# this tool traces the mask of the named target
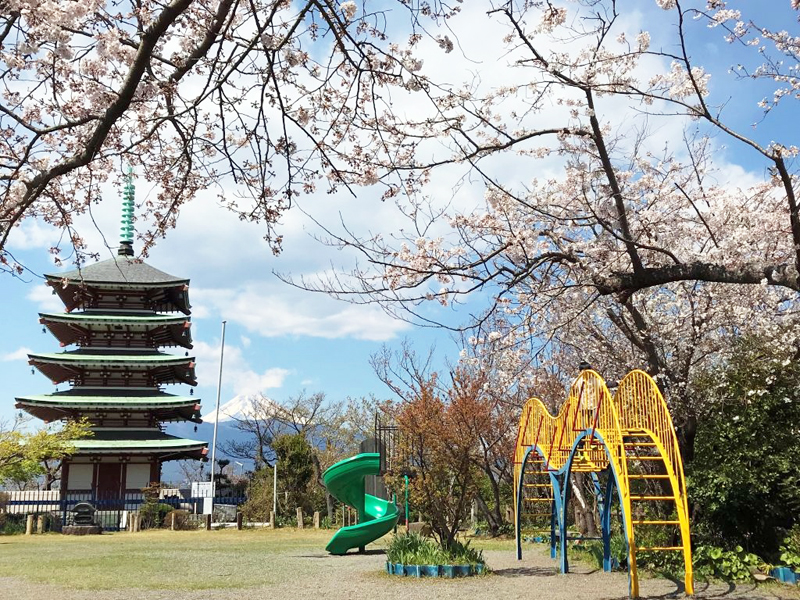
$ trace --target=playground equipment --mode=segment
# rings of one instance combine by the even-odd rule
[[[329,493],[338,500],[356,509],[358,516],[358,523],[338,530],[326,546],[326,550],[332,554],[344,554],[351,548],[363,549],[365,545],[381,537],[394,528],[399,516],[395,503],[365,493],[364,476],[378,474],[380,470],[380,453],[362,453],[334,464],[323,473],[323,481]]]
[[[517,437],[514,464],[515,524],[517,548],[517,558],[521,560],[521,520],[524,514],[549,519],[552,558],[560,557],[561,572],[568,573],[567,542],[567,515],[571,493],[570,474],[580,472],[589,473],[602,510],[601,523],[605,571],[611,570],[611,510],[615,490],[621,511],[623,535],[626,540],[630,596],[639,597],[639,589],[636,558],[639,551],[658,552],[682,552],[685,568],[685,592],[693,595],[692,563],[686,489],[682,463],[671,418],[661,393],[651,377],[639,370],[632,371],[619,384],[613,399],[603,379],[593,370],[584,370],[570,387],[568,398],[557,416],[551,416],[543,403],[537,398],[530,399],[523,408]],[[671,527],[675,545],[637,547],[635,534],[638,530]],[[653,514],[664,515],[654,519]]]

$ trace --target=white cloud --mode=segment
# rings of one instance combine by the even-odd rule
[[[0,360],[5,361],[12,361],[23,360],[27,361],[29,353],[34,352],[28,348],[23,346],[14,351],[4,354],[0,356]]]
[[[59,239],[59,231],[53,227],[41,221],[30,219],[25,219],[15,231],[13,235],[9,237],[9,247],[15,250],[48,249],[58,243]]]
[[[29,293],[27,295],[27,299],[37,305],[39,310],[45,312],[64,312],[64,305],[58,296],[54,294],[52,288],[44,284],[38,284],[32,286]]]
[[[320,294],[313,294],[292,289],[280,284],[249,284],[237,289],[203,289],[193,290],[193,294],[205,305],[212,307],[223,319],[243,325],[247,330],[268,337],[287,335],[329,338],[352,338],[361,340],[382,341],[394,338],[401,332],[409,328],[407,323],[394,319],[387,315],[378,306],[370,306],[343,304]]]
[[[241,348],[226,343],[223,361],[223,387],[231,387],[236,395],[252,394],[266,390],[280,388],[290,371],[279,367],[265,367],[261,365],[252,366],[247,358],[243,354]],[[216,388],[218,379],[220,350],[218,341],[212,345],[202,341],[194,343],[194,348],[192,352],[196,358],[196,371],[200,385]]]

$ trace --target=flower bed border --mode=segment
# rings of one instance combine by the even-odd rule
[[[775,567],[770,573],[770,575],[779,581],[792,585],[800,585],[800,572],[798,572],[789,567]]]
[[[401,563],[393,563],[386,561],[386,572],[390,575],[413,577],[421,578],[426,577],[453,578],[481,575],[485,572],[485,564],[465,565],[405,565]]]

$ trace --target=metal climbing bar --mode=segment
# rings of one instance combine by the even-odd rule
[[[636,598],[640,595],[636,558],[638,551],[682,551],[684,560],[686,593],[693,594],[692,562],[685,478],[674,426],[665,402],[654,380],[643,371],[634,370],[621,380],[613,398],[600,374],[586,369],[573,382],[566,400],[556,416],[550,414],[541,400],[533,397],[524,405],[520,421],[514,457],[515,522],[518,542],[517,557],[521,559],[520,532],[520,512],[526,503],[552,502],[551,529],[554,535],[551,541],[552,557],[556,554],[555,538],[559,538],[559,552],[563,571],[568,572],[566,527],[570,494],[570,475],[574,472],[609,473],[603,516],[604,567],[610,568],[610,494],[615,491],[621,508],[622,528],[627,542],[630,596]],[[635,534],[637,527],[679,529],[680,545],[636,547]],[[633,501],[639,510],[643,503],[653,503],[654,507],[665,505],[677,518],[653,519],[635,518],[632,508]],[[552,487],[552,497],[534,499],[524,496],[524,489]],[[550,483],[525,481],[526,469],[528,474],[548,475]],[[650,481],[662,486],[657,490],[641,487]]]

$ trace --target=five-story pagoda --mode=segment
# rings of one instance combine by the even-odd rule
[[[60,353],[29,353],[29,362],[55,384],[69,383],[70,390],[50,394],[18,397],[16,406],[45,421],[86,417],[91,424],[93,436],[75,442],[77,450],[63,465],[61,481],[62,499],[67,499],[71,493],[90,494],[97,499],[121,498],[161,479],[161,463],[169,460],[190,458],[202,460],[207,452],[207,443],[173,436],[162,432],[165,421],[201,421],[199,400],[190,396],[181,396],[165,393],[161,386],[168,384],[196,385],[194,357],[172,355],[159,351],[160,347],[177,346],[191,350],[189,290],[189,280],[174,277],[133,258],[133,185],[130,179],[125,187],[121,244],[116,257],[64,274],[46,275],[47,283],[64,303],[67,312],[63,314],[42,313],[39,320],[59,341],[62,347],[77,347]]]

